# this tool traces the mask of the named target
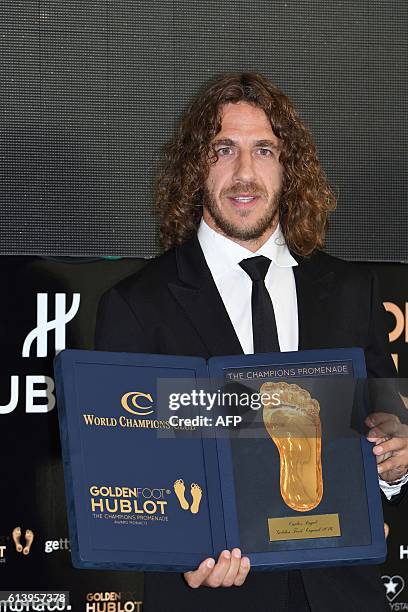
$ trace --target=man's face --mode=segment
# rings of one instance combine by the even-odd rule
[[[219,159],[210,165],[209,174],[206,180],[203,207],[203,219],[215,230],[248,247],[259,248],[273,232],[278,222],[278,208],[282,185],[283,170],[279,161],[280,141],[276,136],[264,111],[245,102],[240,102],[235,104],[229,103],[223,106],[221,116],[222,122],[220,131],[215,137],[212,143]]]

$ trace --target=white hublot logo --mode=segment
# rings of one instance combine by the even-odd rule
[[[55,407],[54,382],[51,377],[44,375],[29,375],[25,377],[25,409],[26,413],[48,413]],[[10,402],[6,405],[0,405],[0,414],[4,415],[13,412],[17,406],[19,401],[19,375],[12,375],[10,378],[11,383]],[[35,398],[41,398],[46,399],[46,403],[37,403]],[[38,388],[37,385],[40,385],[44,388]]]
[[[37,349],[37,357],[47,357],[47,338],[50,331],[55,330],[55,352],[57,353],[65,348],[66,336],[66,325],[74,318],[78,311],[80,303],[80,293],[73,293],[71,307],[66,312],[66,293],[55,293],[55,320],[48,321],[48,293],[37,293],[37,326],[26,337],[23,345],[22,354],[23,357],[29,357],[32,343],[36,339]]]
[[[48,310],[48,293],[37,293],[37,326],[26,336],[22,350],[22,357],[30,357],[31,344],[36,340],[37,348],[36,357],[47,357],[48,332],[55,330],[55,353],[65,349],[66,341],[66,326],[75,316],[79,310],[80,300],[80,293],[72,293],[72,303],[68,311],[66,305],[66,293],[55,293],[55,319],[49,321]],[[0,404],[0,415],[6,415],[12,413],[20,403],[25,400],[25,413],[46,414],[52,411],[56,403],[54,392],[55,387],[53,378],[44,374],[31,374],[24,376],[17,374],[10,374],[10,398],[7,404]]]

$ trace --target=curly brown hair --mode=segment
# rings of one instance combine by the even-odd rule
[[[266,113],[275,134],[282,141],[280,156],[284,177],[279,206],[279,220],[287,245],[295,253],[305,257],[323,246],[329,213],[335,209],[336,199],[321,168],[312,136],[301,120],[289,98],[259,73],[232,73],[219,76],[208,84],[193,101],[182,117],[174,138],[166,147],[163,166],[156,184],[156,205],[160,219],[160,239],[165,249],[181,244],[190,238],[196,231],[202,215],[203,192],[210,165],[215,160],[211,143],[221,128],[221,107],[228,103],[247,102],[260,108]]]

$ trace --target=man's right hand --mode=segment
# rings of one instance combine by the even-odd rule
[[[222,551],[216,564],[214,559],[210,558],[204,560],[196,570],[187,572],[183,575],[187,583],[192,588],[197,588],[201,586],[205,586],[213,588],[222,587],[241,586],[244,582],[250,570],[250,562],[248,557],[242,557],[240,549],[234,548],[231,552],[227,550]]]

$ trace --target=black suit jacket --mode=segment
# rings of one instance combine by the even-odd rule
[[[205,357],[242,353],[242,349],[207,265],[196,235],[190,241],[152,261],[139,272],[125,279],[103,296],[98,312],[96,334],[96,348],[104,350],[198,356]],[[379,299],[374,275],[365,269],[319,252],[306,259],[298,258],[298,266],[294,268],[298,305],[299,331],[299,349],[361,346],[365,352],[368,375],[376,377],[392,377],[396,375],[391,359],[387,354],[387,341],[383,317],[383,308]],[[284,612],[288,595],[288,572],[265,573],[250,573],[244,585],[227,589],[189,588],[179,574],[145,573],[145,612],[180,612],[263,611]],[[360,611],[363,606],[371,612],[383,612],[388,609],[377,567],[343,567],[323,570],[303,570],[302,575],[312,612],[329,612]]]

